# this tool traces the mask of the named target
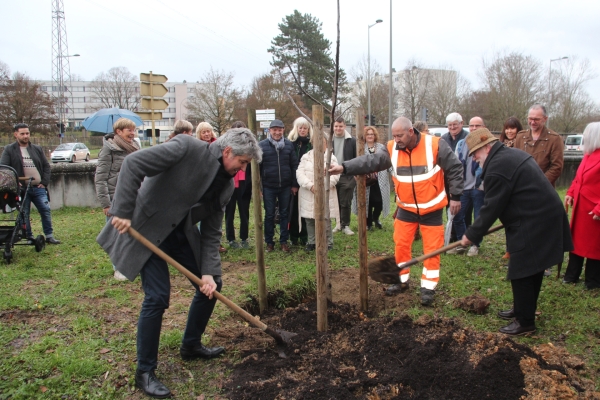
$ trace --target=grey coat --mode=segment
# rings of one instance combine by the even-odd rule
[[[385,145],[377,148],[375,154],[366,154],[344,162],[341,164],[344,168],[344,173],[348,175],[357,175],[366,174],[372,172],[377,172],[389,169],[392,165],[389,153]]]
[[[108,135],[103,138],[103,147],[99,154],[95,177],[95,184],[97,196],[102,208],[110,207],[111,203],[116,187],[118,177],[124,158],[128,155],[126,151],[122,149],[113,141],[111,136]]]
[[[109,213],[120,218],[131,219],[131,226],[158,247],[185,218],[184,230],[191,246],[201,275],[221,276],[221,268],[219,247],[222,234],[221,227],[225,208],[234,190],[233,179],[220,195],[221,210],[217,213],[211,212],[201,219],[201,234],[191,216],[199,207],[198,202],[210,186],[218,171],[220,164],[218,160],[222,153],[219,148],[187,135],[178,135],[166,143],[141,151],[133,153],[126,157],[122,165],[114,197]],[[117,270],[131,280],[135,279],[151,255],[151,251],[127,234],[121,234],[111,225],[109,221],[97,238],[98,242],[109,255]]]

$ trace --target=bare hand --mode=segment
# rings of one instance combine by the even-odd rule
[[[126,233],[131,225],[131,220],[129,219],[125,219],[114,216],[111,222],[114,227],[118,230],[120,234]]]
[[[315,193],[314,186],[315,185],[311,186],[310,191],[314,194]]]
[[[330,175],[337,175],[342,174],[344,170],[342,165],[332,165],[329,170]]]
[[[40,184],[36,187],[39,188],[43,188],[46,187],[42,184]]]
[[[291,193],[294,195],[296,195],[298,191],[298,188],[294,187],[291,188]]]
[[[600,220],[600,216],[595,215],[593,211],[592,211],[588,214],[593,215],[593,220]]]
[[[463,235],[462,239],[461,240],[461,246],[465,246],[464,247],[471,245],[473,243],[465,236],[467,235]]]
[[[568,206],[572,206],[573,204],[573,197],[566,195],[564,201],[565,207]]]
[[[459,201],[450,200],[450,211],[452,215],[457,215],[461,208],[461,202]]]
[[[109,212],[108,212],[110,208],[111,207],[105,207],[107,208],[103,208],[103,212],[107,217],[110,216]]]
[[[214,291],[216,290],[217,286],[212,275],[203,275],[201,278],[204,283],[205,284],[200,287],[200,291],[204,294],[210,299],[212,299]]]

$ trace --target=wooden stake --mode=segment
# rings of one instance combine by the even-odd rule
[[[254,158],[251,162],[252,188],[252,196],[254,220],[256,256],[258,286],[259,308],[261,315],[268,307],[266,281],[264,254],[264,247],[263,224],[261,203],[262,197],[259,165]],[[248,129],[255,134],[256,128],[256,115],[255,110],[248,109]]]
[[[327,247],[325,208],[329,206],[325,202],[324,171],[323,121],[324,119],[324,111],[322,106],[316,105],[312,105],[313,126],[314,184],[314,204],[316,256],[317,286],[317,330],[322,332],[327,331],[328,326],[327,319],[327,298],[328,270]]]
[[[365,312],[368,311],[368,251],[367,242],[366,219],[366,191],[367,189],[365,184],[366,180],[364,175],[359,175],[357,181],[357,194],[358,226],[359,248],[359,290],[361,311]],[[356,110],[356,117],[357,157],[364,154],[365,141],[364,128],[364,111],[361,107]]]

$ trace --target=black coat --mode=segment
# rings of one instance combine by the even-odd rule
[[[484,164],[482,174],[485,193],[484,203],[476,220],[467,230],[465,234],[471,242],[479,242],[498,217],[505,227],[507,249],[510,254],[508,280],[524,278],[540,272],[562,261],[565,252],[573,249],[568,219],[560,198],[533,158],[523,151],[506,147],[497,141],[492,147]]]
[[[259,146],[263,152],[262,161],[260,165],[261,179],[262,186],[272,188],[299,187],[296,178],[296,171],[298,167],[299,161],[296,156],[294,146],[292,142],[282,137],[285,142],[283,149],[277,151],[271,142],[267,139],[260,141]]]
[[[51,174],[51,170],[50,165],[45,156],[42,147],[31,143],[28,144],[28,152],[33,162],[41,177],[41,184],[47,187],[50,182]],[[11,144],[5,147],[0,160],[0,164],[8,165],[15,169],[19,177],[24,177],[23,159],[19,143],[15,141]]]

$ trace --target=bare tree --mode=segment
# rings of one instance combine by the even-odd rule
[[[195,88],[192,96],[187,99],[188,118],[194,119],[200,121],[205,121],[211,124],[218,133],[224,132],[236,118],[236,112],[243,100],[242,91],[234,85],[234,73],[214,70],[211,66],[209,71],[199,80],[200,87]]]
[[[590,63],[587,59],[580,61],[575,57],[571,57],[561,63],[558,71],[552,71],[548,79],[551,79],[549,87],[550,92],[548,96],[548,110],[550,114],[550,118],[549,123],[554,131],[563,133],[582,132],[591,115],[597,112],[597,106],[591,99],[585,88],[585,84],[597,76]]]
[[[485,91],[489,92],[489,114],[486,124],[490,129],[497,130],[501,129],[507,117],[516,116],[521,120],[525,119],[528,110],[531,105],[544,99],[545,92],[544,83],[542,79],[541,63],[531,55],[527,56],[517,52],[506,54],[497,53],[491,60],[483,60],[483,70],[482,77]]]
[[[94,94],[95,100],[101,104],[93,108],[97,109],[117,107],[115,108],[126,109],[133,111],[137,110],[140,102],[139,86],[140,86],[137,76],[133,74],[125,67],[112,67],[109,71],[100,73],[92,82],[91,86]]]
[[[54,100],[45,92],[41,90],[41,84],[31,79],[27,75],[17,72],[10,78],[0,77],[3,80],[0,85],[0,132],[8,133],[12,131],[12,126],[16,123],[24,122],[30,126],[32,132],[39,132],[45,134],[49,133],[51,124],[56,122],[54,106]],[[7,66],[0,74],[8,74]],[[0,64],[0,69],[5,67]]]
[[[471,90],[470,83],[459,72],[454,70],[450,66],[442,65],[435,69],[430,71],[430,75],[426,106],[428,110],[428,122],[435,124],[445,124],[447,115],[458,110],[462,101],[470,94]]]
[[[0,84],[3,85],[9,79],[10,75],[10,70],[7,64],[1,61],[0,62]]]
[[[400,115],[404,115],[412,121],[420,119],[421,109],[427,106],[428,95],[431,79],[431,71],[416,59],[410,59],[400,77],[399,103]]]

